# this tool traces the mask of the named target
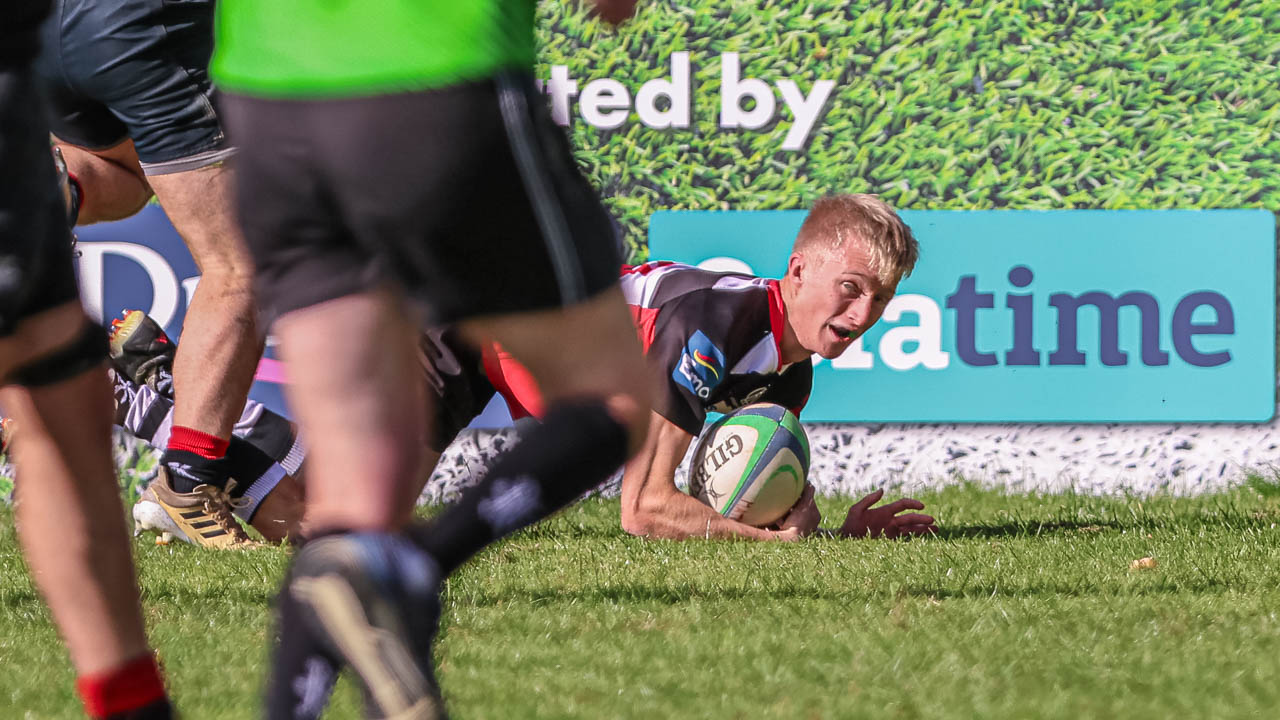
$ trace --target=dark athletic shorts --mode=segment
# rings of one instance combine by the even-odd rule
[[[10,335],[22,319],[79,298],[72,262],[71,238],[64,204],[58,190],[45,120],[41,113],[37,87],[29,68],[29,52],[16,50],[23,47],[33,49],[37,16],[26,16],[30,21],[24,28],[24,18],[7,11],[0,26],[0,92],[0,336]]]
[[[53,12],[41,29],[42,50],[36,66],[49,109],[52,133],[64,142],[91,150],[107,149],[132,138],[145,174],[156,175],[196,169],[219,162],[231,154],[212,103],[213,89],[207,71],[213,45],[214,0],[55,0]]]
[[[544,99],[527,74],[505,74],[493,79],[422,92],[330,100],[283,100],[224,95],[223,118],[236,147],[237,199],[242,225],[256,264],[258,298],[266,323],[285,313],[383,286],[397,286],[425,304],[435,325],[468,318],[573,305],[616,285],[619,259],[614,223],[577,168],[563,131],[551,121]]]

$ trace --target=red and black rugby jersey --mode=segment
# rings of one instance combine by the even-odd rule
[[[770,402],[786,406],[798,415],[809,397],[812,385],[812,363],[806,361],[781,365],[781,339],[783,334],[784,312],[778,281],[737,273],[714,272],[672,262],[652,262],[623,268],[619,282],[629,305],[655,381],[654,410],[689,434],[698,435],[709,411],[724,412],[755,402]]]

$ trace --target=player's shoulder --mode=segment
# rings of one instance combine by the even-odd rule
[[[706,303],[721,303],[740,304],[763,301],[777,281],[737,272],[716,271],[668,261],[652,261],[637,265],[623,266],[619,282],[629,305],[644,308],[660,308],[678,300],[693,301],[697,304]]]

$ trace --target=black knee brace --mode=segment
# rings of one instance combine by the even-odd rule
[[[49,385],[75,377],[102,363],[108,355],[108,341],[106,331],[95,323],[87,322],[81,333],[69,343],[11,372],[6,380],[8,384],[14,384],[30,387]]]

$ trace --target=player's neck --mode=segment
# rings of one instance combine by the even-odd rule
[[[780,294],[782,299],[783,311],[782,336],[780,340],[780,365],[786,365],[808,359],[812,353],[801,344],[792,325],[792,315],[789,309],[794,293],[794,287],[790,284],[790,277],[783,277],[780,281]]]

